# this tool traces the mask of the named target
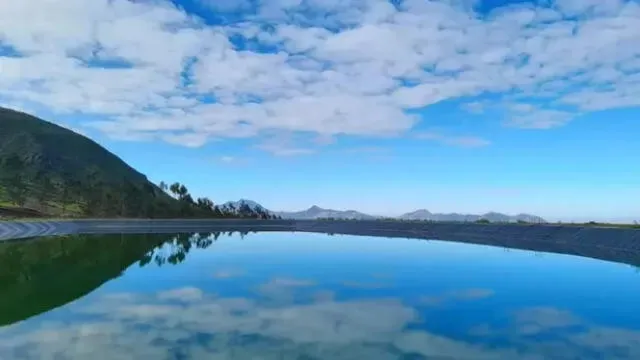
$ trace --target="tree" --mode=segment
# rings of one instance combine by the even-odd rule
[[[176,182],[169,186],[170,193],[171,192],[176,198],[178,197],[181,185],[180,183]]]
[[[189,192],[185,185],[177,182],[172,184],[169,188],[169,189],[174,196],[179,200],[185,200],[190,197],[192,203],[193,203],[193,199],[189,196]]]
[[[212,208],[214,218],[215,217],[224,217],[224,213],[221,210],[219,206],[215,205],[214,204],[213,210]]]
[[[213,202],[209,198],[203,197],[205,198],[198,198],[196,202],[196,206],[201,209],[206,211],[213,212],[215,206]]]
[[[190,199],[191,198],[189,194],[188,190],[185,185],[181,184],[178,190],[178,195],[181,200],[185,200],[188,195]],[[193,202],[192,198],[190,202]]]
[[[160,181],[160,183],[158,185],[161,190],[165,192],[167,191],[169,187],[168,186],[164,181]]]
[[[189,205],[194,205],[194,201],[190,194],[187,193],[186,195],[182,196],[180,200]]]

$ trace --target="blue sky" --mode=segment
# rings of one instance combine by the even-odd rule
[[[118,0],[33,1],[0,3],[0,104],[33,113],[91,137],[156,181],[183,181],[196,196],[208,196],[217,202],[243,198],[253,199],[274,210],[298,210],[314,205],[337,209],[353,209],[381,215],[396,215],[423,207],[435,212],[529,212],[554,220],[640,220],[640,171],[634,164],[640,151],[638,115],[640,100],[640,10],[639,1],[597,0],[519,1],[473,0],[226,0],[138,1]]]

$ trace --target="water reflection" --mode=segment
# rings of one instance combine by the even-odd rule
[[[388,261],[389,253],[363,250],[361,259],[324,255],[306,243],[281,240],[276,236],[254,235],[274,249],[287,248],[286,253],[275,252],[269,257],[252,247],[261,246],[259,241],[240,242],[224,238],[212,247],[221,234],[181,234],[160,236],[72,237],[3,245],[0,249],[0,260],[14,261],[2,269],[2,290],[3,320],[8,324],[22,319],[9,316],[5,309],[21,310],[22,317],[31,319],[0,328],[0,359],[11,359],[329,359],[640,359],[640,329],[634,328],[635,314],[629,323],[602,324],[574,303],[587,295],[583,293],[573,294],[567,302],[544,291],[521,299],[515,291],[527,289],[527,283],[505,285],[506,276],[482,278],[483,263],[470,270],[462,267],[468,254],[447,247],[451,257],[448,266],[440,265],[433,242],[411,244],[388,239],[400,246],[416,246],[414,250]],[[634,303],[622,300],[592,309],[607,312],[613,307],[634,308]],[[524,255],[516,251],[506,254],[500,249],[484,249],[488,254],[517,257]],[[632,299],[639,293],[625,285],[618,290]],[[26,300],[38,295],[46,297],[36,307]],[[344,238],[339,243],[354,241],[361,247],[365,240]],[[556,255],[531,260],[546,263]],[[535,270],[537,266],[520,261],[520,265]],[[414,251],[423,251],[420,259],[413,256]],[[512,268],[506,262],[500,269],[508,271]],[[310,236],[307,240],[318,241],[325,238]],[[344,273],[346,263],[351,264],[351,271]],[[56,283],[40,289],[48,280]],[[54,311],[33,316],[66,304]],[[597,269],[607,274],[606,265]],[[66,296],[54,295],[57,290]]]
[[[220,237],[221,233],[200,233],[196,234],[157,234],[109,236],[97,236],[79,235],[50,238],[42,241],[36,240],[0,243],[0,327],[22,320],[65,304],[89,293],[104,283],[121,275],[124,270],[136,262],[142,267],[153,261],[156,265],[171,264],[178,264],[184,260],[192,248],[205,249]]]

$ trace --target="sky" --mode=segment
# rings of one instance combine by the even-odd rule
[[[422,208],[435,212],[483,213],[490,211],[537,214],[551,220],[640,221],[640,140],[640,1],[611,0],[504,1],[494,0],[32,0],[0,2],[0,105],[26,111],[90,137],[157,182],[184,182],[195,196],[207,196],[216,202],[249,198],[273,210],[301,210],[313,205],[336,209],[353,209],[380,215],[396,215]]]

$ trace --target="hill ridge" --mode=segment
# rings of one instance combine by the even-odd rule
[[[257,217],[266,218],[268,214],[251,210],[238,213],[218,208],[207,198],[193,199],[184,184],[174,183],[170,187],[162,182],[157,185],[149,181],[147,176],[138,171],[115,154],[88,137],[56,124],[23,112],[0,107],[0,217],[28,213],[32,210],[45,216],[98,217],[149,217]]]

